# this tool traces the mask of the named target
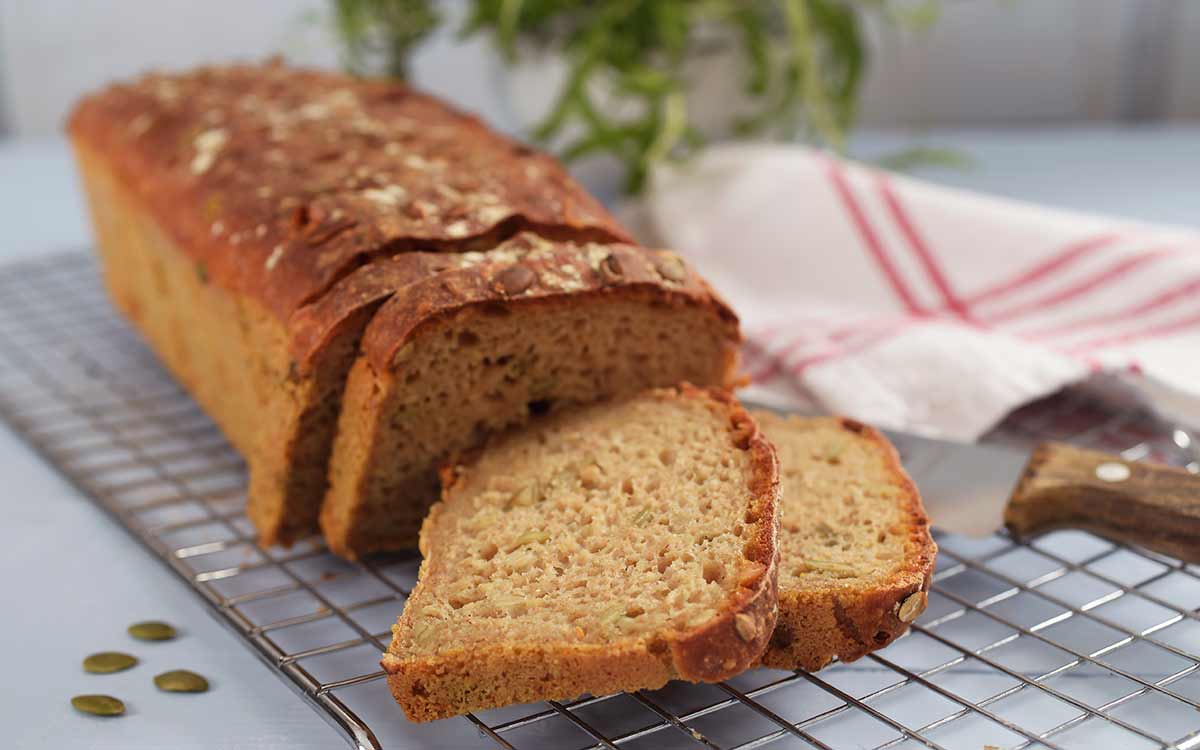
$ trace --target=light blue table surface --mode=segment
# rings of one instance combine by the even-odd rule
[[[232,748],[305,750],[342,747],[341,738],[212,618],[198,599],[7,430],[0,427],[4,539],[0,547],[0,638],[5,660],[0,675],[0,748]],[[970,170],[927,169],[918,172],[942,183],[1059,206],[1177,224],[1200,225],[1200,127],[1115,130],[1110,128],[928,133],[920,142],[959,149],[976,163]],[[60,140],[0,143],[0,262],[87,246],[88,231],[67,148]],[[149,676],[175,666],[192,668],[211,677],[214,689],[200,696],[166,696],[155,692]],[[132,713],[123,720],[103,721],[75,714],[66,703],[72,694],[104,691],[125,697]],[[114,648],[137,652],[145,664],[126,673],[104,678],[82,674],[78,661],[89,652]],[[138,645],[123,634],[129,621],[154,617],[180,624],[184,637],[168,644]],[[885,153],[912,142],[907,136],[875,133],[859,136],[853,150],[864,157]]]

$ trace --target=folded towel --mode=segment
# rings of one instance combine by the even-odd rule
[[[975,439],[1021,405],[1102,373],[1115,376],[1174,421],[1200,425],[1200,232],[1056,210],[934,186],[797,146],[737,144],[711,148],[690,163],[660,167],[638,212],[638,222],[652,241],[682,250],[741,313],[747,340],[745,362],[754,384],[747,397],[786,407],[812,405],[886,426],[943,437]]]

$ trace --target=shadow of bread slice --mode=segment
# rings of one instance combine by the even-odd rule
[[[347,378],[330,468],[330,487],[321,509],[321,527],[331,551],[349,557],[414,546],[423,518],[438,495],[437,467],[449,456],[478,446],[488,435],[518,425],[536,415],[688,381],[702,387],[729,385],[734,375],[739,337],[737,319],[699,276],[673,253],[614,243],[553,242],[526,232],[492,249],[452,256],[452,267],[401,288],[378,310],[363,335],[362,351]]]
[[[776,668],[817,670],[836,658],[847,663],[890,643],[924,610],[936,552],[920,497],[901,465],[894,447],[876,430],[849,419],[786,417],[758,410],[753,417],[777,450],[782,472],[779,592],[779,621],[761,664]]]
[[[382,661],[394,696],[411,720],[424,721],[509,704],[659,687],[671,679],[717,682],[745,669],[757,660],[775,623],[778,466],[773,450],[743,409],[727,394],[683,385],[544,417],[495,439],[464,464],[443,470],[446,488],[421,529],[423,560],[417,584],[393,632],[393,643]]]

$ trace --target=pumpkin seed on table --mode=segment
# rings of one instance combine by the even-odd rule
[[[177,633],[174,627],[167,623],[159,621],[143,621],[129,626],[127,632],[136,639],[150,641],[163,641],[175,638]]]
[[[209,683],[203,676],[187,670],[173,670],[154,676],[154,684],[161,690],[169,692],[204,692],[208,690]]]
[[[125,708],[123,701],[111,696],[96,694],[89,695],[79,695],[71,698],[71,705],[77,710],[81,712],[99,716],[118,716],[124,714]]]
[[[128,669],[138,664],[138,659],[131,655],[119,652],[99,652],[88,656],[83,661],[83,668],[87,673],[102,674],[114,673]]]

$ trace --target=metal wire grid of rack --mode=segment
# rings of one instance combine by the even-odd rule
[[[671,684],[660,690],[511,707],[424,726],[409,725],[391,702],[376,662],[414,580],[419,560],[410,556],[353,565],[334,558],[315,542],[287,549],[257,547],[243,511],[244,467],[217,430],[110,309],[88,255],[70,254],[0,269],[0,416],[208,603],[216,616],[357,747],[648,748],[1020,748],[1200,748],[1200,567],[1077,532],[1061,532],[1024,545],[1000,534],[981,540],[939,534],[941,551],[927,610],[907,635],[882,652],[814,674],[757,669],[718,685]],[[1056,398],[1018,412],[995,437],[1013,442],[1046,436],[1196,467],[1187,436],[1134,409],[1115,414],[1083,396]]]

